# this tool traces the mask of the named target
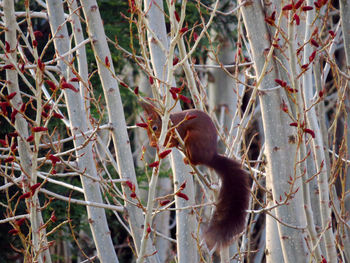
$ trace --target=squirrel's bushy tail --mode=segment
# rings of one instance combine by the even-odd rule
[[[249,201],[249,178],[246,172],[241,167],[239,163],[220,154],[215,154],[209,166],[214,169],[220,177],[221,181],[222,181],[215,210],[205,235],[205,239],[209,248],[211,248],[217,243],[218,248],[226,246],[232,241],[235,236],[239,234],[244,230],[246,219],[246,210],[248,209]]]

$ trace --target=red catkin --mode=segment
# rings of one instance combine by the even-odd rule
[[[146,129],[148,128],[148,124],[146,123],[136,123],[136,126],[143,128],[147,128]]]
[[[159,204],[162,206],[164,206],[170,203],[170,200],[162,200],[164,201],[160,201]]]
[[[173,150],[169,149],[164,151],[160,153],[159,152],[159,157],[160,159],[164,159],[168,154],[171,154],[169,153]]]
[[[150,168],[158,167],[159,165],[159,161],[156,161],[148,165]]]
[[[179,193],[176,193],[177,196],[186,200],[187,202],[189,200],[188,196],[185,194],[181,192],[177,192]]]
[[[16,96],[17,92],[13,92],[8,95],[7,96],[7,100],[11,100],[12,99]]]
[[[186,103],[190,104],[191,102],[191,100],[185,96],[180,94],[179,97],[179,99],[183,101],[185,103]]]
[[[48,130],[48,128],[47,127],[43,127],[39,126],[41,127],[35,127],[33,128],[33,132],[43,132]]]

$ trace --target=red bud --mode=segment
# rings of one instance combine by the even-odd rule
[[[302,9],[302,11],[308,11],[313,10],[313,7],[311,6],[303,6]]]
[[[7,96],[7,100],[10,100],[14,98],[17,93],[18,92],[13,92],[8,95]]]
[[[193,37],[196,42],[198,38],[198,34],[195,32],[194,31],[193,36]]]
[[[20,112],[23,112],[21,113],[25,112],[26,108],[26,103],[22,103],[20,110]]]
[[[12,235],[13,235],[13,236],[18,234],[19,232],[20,231],[16,229],[12,229],[7,233]]]
[[[34,140],[34,136],[32,135],[31,135],[25,140],[28,142],[32,142]]]
[[[45,67],[45,66],[44,62],[43,64],[40,58],[38,58],[38,63],[37,61],[38,67],[41,71],[44,71]]]
[[[14,161],[16,159],[12,156],[7,157],[9,158],[4,159],[4,163],[10,163]]]
[[[275,82],[281,86],[282,87],[286,87],[287,85],[288,84],[284,81],[279,79],[275,79]]]
[[[314,39],[311,39],[310,43],[314,46],[318,48],[319,46],[318,42]]]
[[[11,148],[11,152],[15,153],[17,149],[17,144],[15,141],[11,146],[10,150]]]
[[[327,32],[332,36],[330,37],[335,38],[336,34],[334,31],[331,30]]]
[[[19,200],[26,199],[30,197],[31,197],[32,192],[31,194],[31,192],[29,192],[22,194],[19,198]]]
[[[135,190],[135,186],[134,185],[131,181],[128,180],[124,183],[131,189],[129,190],[134,191]]]
[[[16,109],[14,109],[11,114],[10,118],[12,123],[15,123],[15,118],[18,112],[18,110]]]
[[[148,124],[146,123],[136,123],[136,126],[143,128],[147,128],[146,129],[148,128]]]
[[[288,11],[293,9],[293,5],[291,4],[287,4],[289,5],[285,5],[282,9],[282,11]]]
[[[164,206],[168,204],[169,202],[170,204],[170,200],[162,200],[164,201],[160,201],[159,204],[162,206]]]
[[[301,8],[300,7],[304,1],[305,0],[300,0],[295,4],[294,8],[297,9]]]
[[[265,20],[268,24],[273,25],[274,25],[275,19],[276,11],[273,11],[271,15],[267,17],[265,17]]]
[[[8,147],[8,142],[6,140],[2,139],[0,139],[0,144],[4,147]]]
[[[6,53],[10,53],[11,51],[10,45],[6,40],[5,43],[5,47]]]
[[[159,165],[159,161],[156,161],[148,165],[150,168],[158,167]]]
[[[128,85],[126,83],[122,82],[120,82],[120,85],[126,88],[128,88]]]
[[[48,130],[48,128],[46,127],[34,127],[33,130],[33,132],[43,132]]]
[[[310,56],[309,59],[309,63],[311,63],[315,58],[316,54],[316,50],[314,51],[313,52]]]
[[[287,106],[283,106],[282,108],[282,112],[283,110],[285,113],[289,113],[287,112],[289,111]]]
[[[151,227],[149,225],[147,228],[147,233],[150,233],[151,231]]]
[[[71,84],[66,82],[62,82],[61,86],[63,90],[64,89],[69,89],[75,92],[79,92],[80,91]]]
[[[50,80],[46,80],[45,82],[46,82],[52,91],[55,91],[57,88],[55,84],[53,84],[55,83]]]
[[[57,217],[55,215],[55,211],[53,211],[51,215],[50,219],[54,224],[57,220]]]
[[[173,150],[169,149],[164,151],[160,153],[159,152],[159,157],[160,159],[164,159],[168,154],[171,154],[169,153]]]
[[[313,139],[314,137],[315,139],[315,132],[313,130],[306,128],[305,127],[304,132],[305,132],[311,135]]]
[[[174,11],[175,19],[176,17],[177,22],[180,22],[180,17],[176,11]]]
[[[182,34],[188,31],[188,27],[184,27],[180,29],[180,33]]]
[[[18,137],[18,133],[19,132],[16,131],[8,133],[8,136],[15,138]]]
[[[292,89],[294,88],[287,87],[287,91],[291,93],[296,93],[299,91],[296,89]]]
[[[185,181],[181,184],[180,188],[181,190],[185,189],[186,185],[186,181]]]
[[[73,78],[72,79],[71,77],[70,82],[79,82],[79,78],[75,77]]]
[[[179,62],[179,58],[178,57],[174,57],[173,62],[173,66],[177,64]]]
[[[64,116],[58,113],[54,112],[53,111],[52,115],[54,118],[63,119],[64,119]]]
[[[300,20],[299,16],[295,13],[293,16],[293,20],[297,21],[296,22],[296,25],[300,25]]]
[[[7,115],[7,107],[11,106],[10,105],[7,101],[3,102],[0,102],[0,107],[4,115]]]
[[[135,95],[138,95],[139,93],[139,88],[137,85],[134,90]]]
[[[323,97],[324,95],[325,89],[321,90],[319,92],[319,97]]]
[[[186,194],[179,192],[177,193],[176,194],[176,195],[186,200],[187,202],[189,200],[188,196]]]
[[[15,221],[16,225],[20,226],[25,222],[26,218],[22,218],[20,219]]]
[[[8,65],[4,65],[3,68],[4,70],[8,69],[6,70],[13,70],[16,68],[11,64],[6,64]]]
[[[108,56],[106,56],[105,59],[105,63],[108,68],[110,67],[110,64]]]
[[[49,117],[48,113],[47,113],[44,111],[43,110],[41,114],[43,118],[48,118]]]
[[[40,31],[34,31],[33,33],[36,39],[41,38],[43,37],[43,33]]]
[[[191,100],[185,96],[180,94],[179,97],[184,103],[186,103],[190,104],[191,102]]]
[[[177,98],[177,94],[173,89],[172,91],[172,87],[169,91],[171,94],[174,100],[178,99]]]
[[[37,183],[33,185],[30,187],[30,189],[32,193],[33,194],[34,194],[38,187],[39,188],[41,184],[41,183]]]
[[[171,87],[170,90],[174,91],[176,93],[180,93],[181,92],[181,88],[173,87]]]
[[[51,153],[48,157],[48,158],[52,163],[53,166],[57,165],[55,164],[61,161],[60,158],[57,157],[52,154]]]
[[[309,64],[304,64],[300,67],[304,70],[307,70],[309,66]]]

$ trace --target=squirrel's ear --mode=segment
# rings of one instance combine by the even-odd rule
[[[143,101],[140,101],[140,104],[143,109],[144,109],[146,117],[149,118],[153,119],[154,120],[160,117],[158,113],[157,112],[156,107],[151,103],[147,103]]]

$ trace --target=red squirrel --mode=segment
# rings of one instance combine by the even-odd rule
[[[217,201],[215,210],[204,236],[207,244],[210,249],[216,244],[218,249],[229,245],[237,235],[241,233],[245,227],[246,217],[249,201],[249,177],[238,162],[217,153],[217,131],[214,124],[209,115],[202,111],[194,109],[190,109],[175,113],[170,114],[170,119],[184,143],[184,149],[187,160],[194,165],[204,165],[214,169],[219,176],[222,182]],[[162,121],[154,106],[142,102],[141,105],[145,111],[145,115],[148,121],[149,127],[147,131],[151,146],[157,146],[157,141],[160,136]],[[169,129],[164,145],[168,147],[175,147],[179,146],[179,142],[173,129]]]

